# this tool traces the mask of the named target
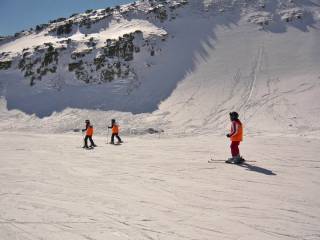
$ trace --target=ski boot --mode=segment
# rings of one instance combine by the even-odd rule
[[[229,159],[224,162],[228,163],[233,163],[233,157],[231,158],[227,158]]]
[[[234,158],[233,163],[236,164],[241,164],[246,160],[241,157],[242,156],[237,156],[235,157]]]
[[[241,164],[246,160],[244,159],[240,156],[238,155],[239,156],[235,156],[231,158],[230,157],[227,161],[226,159],[226,163],[237,164]]]

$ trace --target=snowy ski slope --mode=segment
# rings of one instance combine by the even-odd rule
[[[141,48],[129,65],[136,73],[134,79],[118,79],[102,84],[80,82],[66,67],[72,61],[68,55],[61,55],[56,73],[46,76],[31,87],[29,78],[23,76],[15,61],[11,68],[0,72],[0,240],[127,240],[184,240],[188,239],[203,240],[221,239],[240,240],[289,240],[293,239],[320,240],[320,163],[319,157],[320,117],[320,2],[316,0],[264,0],[258,1],[236,0],[190,0],[188,4],[171,12],[169,21],[160,21],[147,14],[150,7],[150,1],[138,1],[130,14],[116,12],[105,19],[101,10],[88,14],[81,14],[72,18],[76,22],[87,16],[93,21],[103,17],[89,29],[83,27],[73,28],[69,36],[73,44],[67,51],[87,51],[86,42],[93,36],[97,41],[97,47],[102,46],[109,37],[116,37],[138,30],[153,44],[154,56],[150,56],[150,45]],[[41,32],[21,35],[0,43],[0,62],[22,54],[24,48],[49,42],[59,48],[67,38]],[[240,146],[241,154],[249,161],[242,166],[228,165],[223,162],[229,155],[229,140],[225,136],[230,126],[228,112],[239,111],[245,130],[244,142]],[[95,129],[94,139],[98,147],[93,150],[82,150],[83,138],[81,131],[85,119],[90,119]],[[110,134],[106,128],[113,117],[120,123],[121,135],[125,143],[120,146],[105,144]],[[126,5],[120,9],[126,11],[134,6]],[[210,157],[218,162],[208,163]],[[168,1],[173,7],[177,1]]]
[[[0,160],[0,239],[5,240],[21,239],[30,240],[42,239],[51,240],[65,239],[72,240],[123,240],[127,239],[134,240],[156,239],[177,240],[193,239],[200,240],[225,239],[233,240],[238,239],[255,240],[259,239],[280,240],[299,239],[316,240],[320,238],[319,158],[319,140],[298,138],[275,137],[248,137],[242,147],[242,152],[250,162],[243,166],[232,165],[221,162],[207,164],[210,155],[219,161],[229,155],[227,138],[208,136],[177,138],[156,138],[148,136],[124,138],[126,143],[121,146],[106,145],[105,137],[94,137],[98,147],[94,150],[81,150],[81,135],[60,135],[2,132],[0,136],[0,150],[2,154]]]

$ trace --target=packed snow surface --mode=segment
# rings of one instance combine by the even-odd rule
[[[125,143],[120,146],[106,145],[106,137],[93,137],[98,147],[93,150],[82,150],[82,134],[65,134],[55,135],[26,133],[0,132],[0,150],[2,154],[0,160],[0,240],[22,239],[27,240],[41,239],[52,240],[64,239],[77,240],[172,239],[176,240],[195,239],[199,240],[226,239],[244,239],[248,240],[265,239],[302,239],[315,240],[320,238],[320,197],[319,193],[320,181],[319,140],[302,138],[274,137],[248,137],[241,146],[241,150],[248,162],[242,166],[232,165],[222,162],[229,154],[229,142],[226,138],[211,135],[179,138],[157,135],[138,137],[123,137]],[[214,158],[218,162],[208,164],[210,157]]]
[[[87,84],[74,78],[74,73],[68,71],[68,64],[74,60],[66,58],[60,59],[56,73],[46,76],[31,87],[28,81],[18,69],[10,69],[0,72],[1,114],[4,119],[0,124],[4,127],[23,130],[28,126],[42,126],[35,129],[46,126],[53,132],[67,132],[75,128],[75,118],[78,125],[88,118],[93,119],[98,131],[102,131],[112,115],[121,117],[120,121],[124,128],[164,128],[170,132],[205,133],[221,134],[225,131],[229,111],[238,111],[248,133],[265,133],[307,135],[319,136],[320,107],[318,99],[320,95],[320,56],[319,5],[314,1],[287,2],[272,0],[249,4],[245,1],[238,1],[206,1],[204,9],[202,2],[192,1],[178,9],[170,11],[170,18],[164,21],[157,20],[153,15],[147,15],[149,2],[138,2],[131,13],[116,13],[92,25],[91,29],[73,27],[71,35],[66,37],[47,35],[45,31],[35,34],[28,34],[0,46],[1,52],[20,51],[28,45],[50,42],[56,46],[68,38],[72,39],[77,47],[76,52],[88,49],[84,42],[91,38],[97,39],[97,46],[105,43],[106,39],[115,38],[137,30],[141,31],[145,39],[140,52],[134,54],[134,59],[129,64],[134,74],[127,79],[118,79],[102,84]],[[13,125],[12,121],[17,122],[16,115],[20,124]],[[282,19],[285,13],[290,19]],[[102,13],[98,11],[95,17]],[[154,51],[152,57],[149,51]]]

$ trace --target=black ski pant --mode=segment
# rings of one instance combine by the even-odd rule
[[[88,138],[91,144],[91,146],[95,146],[95,143],[93,141],[92,136],[90,136],[86,135],[84,139],[84,147],[88,147]]]
[[[119,142],[122,142],[121,138],[119,137],[118,133],[112,133],[111,139],[111,143],[114,143],[114,137],[116,137]]]

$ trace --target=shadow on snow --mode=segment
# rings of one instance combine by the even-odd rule
[[[240,166],[244,168],[249,171],[253,171],[259,173],[267,175],[272,175],[272,176],[276,175],[273,171],[268,169],[252,165],[248,163],[244,163],[240,165],[237,166]]]

